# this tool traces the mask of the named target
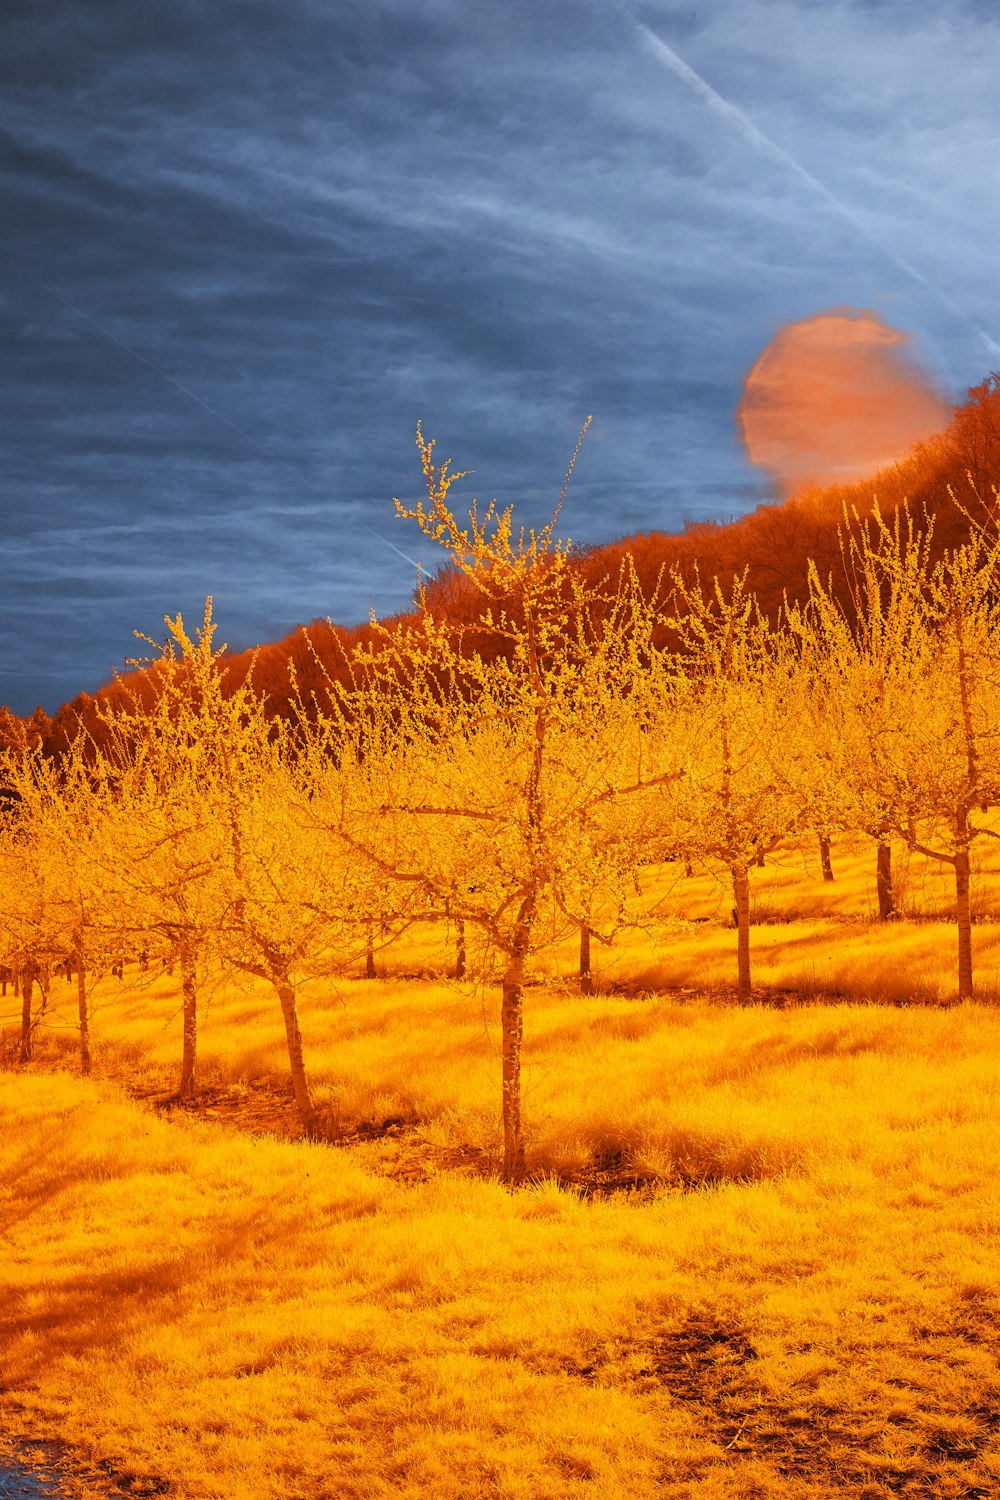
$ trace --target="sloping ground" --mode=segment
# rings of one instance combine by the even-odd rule
[[[65,1439],[99,1473],[111,1468],[123,1493],[176,1495],[177,1500],[477,1500],[499,1495],[513,1499],[826,1500],[835,1495],[981,1500],[1000,1492],[1000,1085],[996,1012],[971,1006],[943,1012],[848,1006],[778,1011],[632,1006],[643,1026],[629,1037],[622,1000],[593,1000],[564,1041],[567,1102],[608,1175],[641,1161],[673,1187],[587,1198],[548,1179],[512,1196],[475,1171],[444,1166],[410,1178],[396,1170],[412,1133],[441,1148],[448,1137],[427,1098],[420,1126],[383,1119],[341,1148],[277,1139],[175,1111],[169,1119],[105,1086],[54,1075],[4,1074],[0,1122],[0,1223],[9,1252],[0,1269],[0,1419],[12,1433]],[[600,1076],[584,1053],[594,1034],[615,1053]],[[660,1063],[625,1085],[628,1056]],[[643,1111],[657,1129],[655,1151],[639,1128]],[[613,1125],[623,1157],[616,1167],[607,1149]]]

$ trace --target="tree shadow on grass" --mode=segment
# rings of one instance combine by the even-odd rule
[[[88,1350],[113,1347],[121,1338],[122,1330],[141,1320],[144,1325],[170,1319],[194,1304],[192,1290],[203,1273],[207,1255],[220,1264],[243,1253],[262,1236],[262,1218],[257,1210],[247,1210],[222,1233],[218,1225],[182,1251],[102,1271],[78,1270],[48,1276],[40,1293],[20,1301],[9,1298],[0,1306],[0,1342],[9,1350],[5,1370],[6,1390],[29,1383],[43,1366],[64,1355],[72,1358]],[[12,1351],[15,1341],[21,1341],[17,1358]]]
[[[705,1068],[703,1075],[704,1082],[711,1087],[751,1075],[784,1072],[800,1063],[813,1063],[820,1059],[833,1060],[869,1054],[895,1053],[905,1046],[905,1040],[896,1038],[888,1028],[881,1029],[871,1035],[858,1036],[850,1026],[842,1026],[818,1035],[813,1039],[795,1039],[779,1037],[761,1038],[745,1047],[728,1051],[724,1056]]]
[[[17,1394],[29,1391],[56,1361],[78,1359],[88,1351],[113,1348],[140,1317],[145,1326],[177,1314],[177,1303],[205,1255],[201,1246],[179,1256],[162,1256],[136,1268],[70,1274],[58,1283],[52,1278],[46,1281],[43,1304],[35,1295],[29,1303],[8,1298],[0,1309],[0,1342],[5,1348],[4,1380],[0,1385],[0,1414],[6,1407],[10,1427],[36,1427],[31,1415],[18,1421],[17,1414],[29,1411]],[[155,1472],[140,1473],[109,1462],[84,1477],[95,1480],[110,1500],[129,1500],[168,1494],[172,1488],[170,1481]],[[36,1468],[40,1456],[55,1467],[57,1478],[62,1459],[70,1473],[84,1474],[59,1442],[38,1442],[34,1437],[20,1448]],[[233,1250],[248,1237],[253,1223],[249,1218],[230,1235],[228,1249]],[[39,1494],[74,1495],[72,1489],[40,1490]]]

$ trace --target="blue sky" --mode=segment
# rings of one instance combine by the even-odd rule
[[[950,401],[1000,365],[996,247],[1000,240],[1000,15],[988,0],[719,0],[703,5],[605,0],[142,0],[6,0],[0,25],[0,258],[2,578],[0,589],[0,699],[22,713],[93,688],[138,648],[132,629],[162,638],[164,613],[198,619],[211,592],[222,638],[239,649],[322,615],[347,623],[408,607],[416,571],[379,536],[433,570],[440,558],[393,514],[392,499],[421,493],[416,421],[457,468],[478,471],[451,494],[512,502],[527,525],[547,519],[584,419],[593,414],[563,513],[563,533],[586,542],[740,514],[772,496],[742,453],[733,417],[746,373],[782,325],[840,305],[872,309],[913,336],[913,350]]]

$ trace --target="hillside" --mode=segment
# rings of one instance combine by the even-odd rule
[[[792,602],[805,598],[809,560],[836,584],[840,567],[839,529],[845,508],[870,516],[875,500],[885,515],[906,503],[915,518],[933,517],[936,554],[958,542],[968,530],[970,517],[984,520],[1000,482],[1000,371],[973,387],[942,434],[916,447],[905,459],[860,481],[804,492],[785,502],[760,505],[752,513],[732,521],[687,523],[681,533],[649,532],[575,550],[575,563],[590,582],[617,571],[624,556],[630,553],[645,589],[652,590],[661,571],[676,566],[689,575],[696,567],[704,578],[718,577],[723,584],[746,569],[750,588],[764,611],[773,621],[786,595]],[[335,677],[343,671],[346,651],[373,638],[370,624],[346,628],[318,618],[277,641],[231,655],[226,662],[233,687],[243,683],[252,667],[254,686],[266,696],[272,714],[287,715],[293,694],[291,673],[306,695],[321,689],[325,671]],[[65,748],[81,723],[100,739],[99,704],[144,693],[141,672],[102,685],[94,696],[83,691],[49,717],[41,709],[23,720],[0,708],[0,744],[25,739],[56,755]],[[451,565],[445,565],[427,582],[426,597],[434,615],[467,624],[476,620],[480,603],[475,591]],[[391,631],[415,621],[415,609],[382,621]]]

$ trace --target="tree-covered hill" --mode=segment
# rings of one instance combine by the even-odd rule
[[[680,533],[652,532],[623,537],[604,544],[573,549],[574,564],[589,582],[616,573],[625,555],[630,553],[643,586],[652,591],[661,572],[676,566],[689,577],[697,570],[703,579],[718,577],[724,589],[741,573],[765,614],[774,620],[785,597],[797,603],[805,599],[810,559],[846,603],[847,593],[841,570],[839,533],[845,509],[868,516],[876,502],[884,515],[906,504],[917,521],[933,517],[935,555],[962,539],[972,520],[984,520],[1000,487],[1000,372],[994,372],[970,391],[945,430],[890,467],[847,484],[806,491],[782,503],[762,504],[746,516],[726,522],[687,523]],[[235,690],[252,673],[254,688],[266,695],[271,713],[287,714],[297,686],[306,698],[322,689],[325,675],[342,676],[349,649],[372,638],[370,623],[346,628],[318,618],[277,641],[227,656],[227,678]],[[50,717],[40,708],[23,720],[0,708],[0,743],[35,743],[58,755],[82,724],[100,739],[100,704],[153,696],[153,687],[137,670],[102,685],[94,695],[82,691]],[[435,616],[469,627],[482,607],[478,593],[450,563],[426,581],[426,600]],[[405,628],[416,619],[415,609],[380,622],[383,629]]]

